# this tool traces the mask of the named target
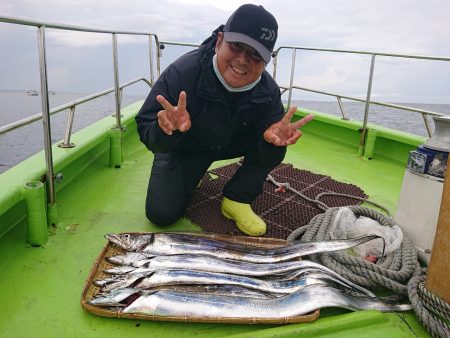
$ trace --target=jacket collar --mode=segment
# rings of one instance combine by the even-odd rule
[[[199,94],[209,99],[216,100],[220,100],[226,102],[226,96],[225,92],[226,90],[217,78],[216,74],[214,72],[212,62],[212,53],[210,59],[210,60],[203,64],[203,68],[202,75],[200,78],[200,82],[199,86],[200,92]],[[246,92],[248,96],[247,97],[250,103],[256,104],[260,104],[271,101],[271,93],[266,86],[267,82],[267,75],[265,70],[261,78],[260,82],[253,88]]]

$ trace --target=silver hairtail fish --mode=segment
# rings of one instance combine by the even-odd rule
[[[289,294],[307,286],[314,284],[333,285],[339,288],[346,289],[355,293],[361,293],[361,291],[353,288],[345,283],[322,272],[310,272],[294,280],[285,281],[277,280],[266,280],[235,275],[189,270],[158,270],[141,280],[135,287],[138,289],[150,289],[162,286],[175,285],[233,285],[247,288],[278,296],[285,294]]]
[[[195,235],[168,233],[158,233],[142,235],[124,233],[126,234],[110,234],[104,235],[108,240],[118,246],[127,251],[139,252],[145,255],[170,255],[183,254],[204,255],[218,257],[226,259],[257,263],[272,263],[288,261],[307,255],[323,252],[335,251],[350,248],[381,237],[374,235],[369,235],[351,239],[346,239],[329,241],[307,242],[293,242],[286,246],[278,248],[258,248],[243,244],[233,243],[216,239],[207,238]]]
[[[147,295],[161,290],[205,294],[231,296],[235,296],[253,298],[274,298],[274,296],[260,291],[247,289],[247,288],[235,285],[224,285],[220,286],[216,285],[168,285],[148,290],[144,290],[136,288],[127,288],[117,289],[107,292],[103,292],[98,294],[87,302],[91,305],[103,307],[123,307],[127,306],[126,302],[128,297],[135,295],[138,296]]]
[[[285,296],[272,299],[260,299],[215,295],[190,293],[174,291],[159,291],[141,296],[128,306],[123,309],[121,313],[136,313],[149,315],[164,316],[208,318],[257,318],[272,319],[287,318],[306,314],[318,309],[328,307],[338,307],[353,310],[373,309],[386,312],[411,310],[411,304],[394,304],[371,297],[355,296],[341,292],[333,287],[321,285],[312,285]]]
[[[95,280],[94,285],[101,287],[102,291],[106,292],[117,289],[127,288],[141,280],[151,277],[155,274],[163,274],[168,271],[185,271],[188,275],[191,271],[192,274],[201,273],[204,271],[188,270],[169,270],[157,268],[147,268],[135,269],[128,267],[118,267],[116,268],[106,269],[106,272],[112,274],[111,277]],[[267,276],[271,278],[267,278],[261,279],[261,281],[265,280],[269,283],[285,283],[287,284],[292,281],[308,275],[312,276],[315,273],[323,273],[322,271],[314,268],[305,268],[299,270],[290,272],[286,274],[281,275]],[[204,281],[201,283],[210,285],[215,282],[222,285],[226,285],[226,281],[219,281],[212,279],[207,283]],[[351,285],[347,285],[342,280],[338,280],[330,276],[326,275],[328,280],[336,280],[336,282],[351,288]],[[249,278],[243,276],[227,274],[222,274],[211,272],[206,272],[204,273],[230,276],[246,278]],[[282,295],[288,292],[281,290],[279,291]],[[155,277],[148,282],[151,282],[155,281]],[[149,287],[140,287],[140,289],[150,288]],[[127,273],[121,273],[126,269]],[[151,286],[156,288],[156,284]],[[237,283],[229,283],[230,285]],[[369,295],[372,293],[365,293]],[[115,274],[119,272],[121,274]],[[290,287],[296,287],[291,285]]]
[[[130,286],[138,280],[155,271],[163,269],[180,270],[187,269],[192,270],[231,274],[245,276],[260,277],[273,276],[292,272],[307,268],[308,269],[312,268],[325,273],[341,281],[345,284],[362,292],[370,296],[375,296],[372,292],[342,277],[332,270],[320,264],[306,260],[275,263],[261,264],[218,259],[214,257],[195,255],[174,255],[170,256],[159,256],[151,258],[147,264],[139,268],[124,266],[109,269],[105,269],[104,272],[115,275],[120,274],[126,275],[126,277],[122,282],[108,284],[105,288],[110,290],[118,285],[122,287]]]

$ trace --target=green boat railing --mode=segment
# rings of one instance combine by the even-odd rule
[[[51,115],[70,109],[67,122],[65,135],[64,140],[59,146],[66,147],[61,145],[66,145],[70,142],[71,132],[74,116],[76,106],[93,100],[105,95],[106,95],[115,91],[115,87],[109,89],[89,95],[62,105],[56,107],[51,109],[49,113]],[[0,127],[0,135],[1,135],[30,124],[39,120],[43,118],[41,113],[37,113],[30,116],[5,125]],[[124,83],[119,86],[119,91],[120,103],[123,93],[123,89],[140,81],[142,81],[152,87],[151,83],[148,79],[144,78],[138,78],[131,81]]]
[[[387,53],[370,52],[365,51],[318,48],[314,48],[295,46],[279,46],[273,53],[273,76],[276,80],[277,72],[277,67],[278,55],[282,49],[288,49],[292,50],[292,54],[290,74],[290,82],[288,86],[279,85],[283,95],[287,90],[289,93],[287,107],[290,107],[292,99],[292,90],[296,89],[330,96],[334,96],[337,100],[343,119],[348,120],[346,116],[342,99],[366,103],[365,109],[363,126],[361,134],[361,141],[363,146],[365,142],[365,136],[367,128],[369,109],[370,104],[382,106],[413,112],[420,113],[423,118],[425,127],[430,138],[433,131],[426,116],[443,116],[444,114],[437,112],[401,105],[384,102],[374,101],[370,100],[372,88],[373,77],[375,65],[375,57],[380,56],[404,58],[428,60],[441,61],[450,61],[449,57],[414,55]],[[294,84],[294,80],[296,56],[296,50],[303,50],[327,52],[345,53],[367,55],[371,55],[371,61],[366,99],[324,91],[299,86]],[[166,45],[192,47],[198,47],[200,44],[185,43],[170,41],[165,41],[159,40],[160,50],[164,49]],[[159,52],[158,57],[163,56]]]
[[[150,74],[150,80],[145,80],[151,87],[154,83],[153,56],[153,42],[157,47],[157,74],[160,75],[159,52],[159,47],[158,38],[155,34],[147,32],[120,31],[89,28],[70,25],[54,24],[8,17],[0,17],[0,22],[20,25],[37,27],[40,80],[41,86],[41,97],[42,113],[41,111],[44,130],[44,146],[46,165],[47,202],[51,208],[56,202],[55,196],[53,162],[51,138],[51,131],[50,118],[51,112],[49,107],[46,53],[46,44],[45,33],[47,28],[72,31],[95,33],[111,34],[112,38],[112,48],[114,79],[114,89],[101,92],[82,99],[83,102],[102,96],[114,91],[115,95],[116,119],[116,130],[122,131],[121,116],[120,112],[121,106],[121,88],[141,80],[140,79],[133,81],[121,86],[119,82],[118,56],[117,47],[117,35],[131,35],[148,36],[149,50]],[[75,106],[80,103],[72,102],[64,106],[70,109],[66,129],[66,134],[63,145],[70,147],[70,136],[71,132]],[[35,121],[34,116],[28,118],[29,121],[19,121],[9,126],[5,126],[0,129],[5,133]]]
[[[387,53],[371,52],[365,51],[336,49],[316,48],[296,46],[280,46],[273,52],[273,76],[276,80],[277,70],[277,60],[279,52],[283,49],[287,49],[292,50],[292,56],[290,74],[290,81],[289,86],[281,86],[279,87],[289,92],[287,106],[290,107],[293,89],[297,89],[336,97],[343,119],[347,119],[344,112],[343,104],[341,99],[343,98],[354,101],[365,102],[365,107],[363,123],[360,139],[360,154],[363,154],[365,150],[369,110],[370,104],[377,105],[414,112],[421,113],[423,118],[426,129],[429,137],[431,137],[432,131],[427,116],[442,116],[444,114],[416,108],[382,102],[371,101],[371,97],[373,77],[375,66],[375,58],[378,56],[438,61],[450,61],[449,57],[414,55]],[[366,98],[365,100],[354,97],[307,88],[298,86],[294,84],[296,53],[297,50],[302,50],[326,52],[367,55],[371,56],[371,60]]]

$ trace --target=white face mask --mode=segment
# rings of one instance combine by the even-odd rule
[[[249,84],[242,87],[236,88],[229,85],[225,80],[219,70],[217,64],[217,54],[214,54],[213,59],[213,68],[215,73],[219,80],[226,89],[231,92],[241,92],[246,91],[251,89],[261,80],[261,76],[259,76],[257,80]]]

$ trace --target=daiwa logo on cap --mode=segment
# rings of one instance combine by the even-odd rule
[[[264,33],[261,35],[260,39],[268,40],[270,41],[274,41],[276,38],[276,34],[275,30],[271,29],[270,31],[268,28],[261,27],[261,29]],[[267,33],[269,34],[266,34]]]

